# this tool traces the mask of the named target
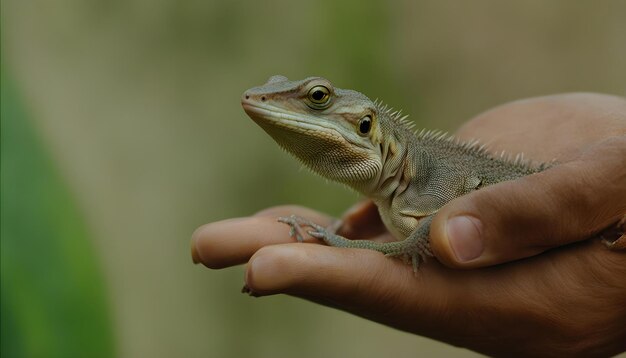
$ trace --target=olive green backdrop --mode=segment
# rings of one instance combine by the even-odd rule
[[[2,357],[221,357],[460,356],[475,356],[471,352],[414,336],[294,298],[281,296],[255,299],[240,294],[243,267],[214,272],[191,264],[188,239],[195,228],[205,222],[249,214],[273,204],[298,203],[337,215],[357,199],[357,195],[299,169],[298,163],[280,150],[239,108],[240,93],[278,73],[294,79],[314,75],[325,76],[342,88],[354,88],[409,113],[418,126],[452,131],[470,117],[495,105],[521,98],[568,91],[595,91],[624,95],[626,88],[626,2],[618,1],[331,1],[88,0],[2,0],[2,345]]]

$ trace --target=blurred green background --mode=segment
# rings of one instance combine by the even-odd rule
[[[518,98],[570,91],[594,91],[624,95],[626,88],[626,1],[613,1],[332,1],[296,2],[284,0],[259,1],[141,0],[2,0],[2,193],[1,301],[2,357],[232,357],[447,356],[475,356],[470,352],[397,331],[333,310],[283,295],[255,300],[241,294],[243,267],[214,272],[191,264],[188,241],[193,230],[203,223],[251,213],[268,206],[286,203],[302,204],[338,215],[357,199],[356,195],[300,169],[296,161],[286,155],[242,111],[238,101],[243,90],[265,82],[270,75],[281,74],[293,79],[321,74],[343,88],[354,88],[407,112],[419,126],[453,131],[462,122],[488,108]]]

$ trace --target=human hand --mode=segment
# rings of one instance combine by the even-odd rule
[[[404,330],[488,354],[545,355],[584,354],[607,355],[626,350],[626,307],[626,254],[608,250],[595,240],[588,240],[529,258],[502,265],[471,270],[452,270],[433,260],[423,265],[415,278],[409,266],[373,251],[293,243],[287,226],[276,222],[276,217],[294,214],[308,218],[322,225],[329,225],[333,219],[309,209],[296,207],[279,207],[266,210],[252,217],[227,220],[207,225],[197,230],[193,238],[193,259],[211,268],[220,268],[248,262],[245,279],[247,287],[257,296],[286,293],[338,308]],[[524,153],[537,160],[549,160],[557,156],[561,162],[581,161],[587,165],[596,165],[584,158],[612,159],[608,168],[601,166],[617,183],[624,183],[624,137],[600,143],[614,134],[624,135],[626,116],[623,100],[595,95],[567,95],[516,102],[494,109],[469,122],[459,133],[464,137],[479,137],[490,141],[491,148]],[[445,219],[458,211],[454,208],[480,208],[481,219],[506,234],[520,240],[527,239],[507,230],[531,234],[543,233],[550,238],[588,226],[560,221],[562,216],[571,215],[581,221],[577,204],[596,209],[596,196],[561,201],[550,193],[540,202],[522,200],[518,208],[510,197],[502,203],[524,213],[522,222],[526,224],[533,213],[528,204],[550,218],[539,217],[539,228],[519,227],[514,215],[506,214],[503,221],[489,211],[480,199],[464,201],[465,197],[455,200],[442,209],[433,223],[431,234],[434,249],[440,260],[451,266],[459,265],[446,243]],[[343,231],[350,238],[391,240],[371,206],[366,204]],[[508,236],[499,241],[497,231],[486,230],[485,248],[479,266],[537,253],[532,250],[516,257],[516,249],[505,247]],[[598,193],[607,205],[619,199],[624,189],[606,184],[609,180],[603,179],[600,183],[586,180],[582,184],[599,189],[618,189],[613,195]],[[598,211],[581,212],[596,226],[604,223],[613,211],[602,208]],[[511,192],[508,182],[481,189],[476,195],[492,188]],[[553,182],[546,179],[529,186],[531,195],[538,185]],[[562,237],[587,238],[591,231]],[[579,189],[573,181],[567,187],[555,186],[558,193],[562,188]],[[551,220],[558,222],[557,230],[549,231]],[[541,212],[541,202],[551,208]],[[557,245],[566,241],[550,241]]]
[[[557,157],[562,164],[545,172],[485,188],[452,201],[438,212],[431,226],[431,243],[438,259],[448,266],[462,268],[483,267],[534,255],[551,248],[586,239],[626,217],[626,101],[622,98],[589,94],[571,94],[513,102],[484,113],[465,124],[458,133],[458,137],[485,139],[493,152],[523,153],[537,161],[549,161]],[[467,220],[450,219],[463,216],[472,218],[472,228],[461,227]]]

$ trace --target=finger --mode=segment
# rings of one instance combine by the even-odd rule
[[[626,167],[623,162],[626,157],[626,136],[608,140],[597,146],[575,161],[559,165],[544,172],[488,187],[456,199],[442,208],[431,225],[431,244],[437,257],[448,266],[468,268],[492,265],[533,255],[554,247],[586,239],[620,219],[626,211]]]
[[[422,323],[405,319],[415,312],[425,325],[430,319],[430,315],[438,315],[433,307],[438,307],[445,301],[448,294],[453,297],[451,285],[443,277],[446,271],[434,261],[422,267],[415,277],[410,266],[398,260],[386,257],[380,253],[370,250],[337,248],[319,245],[303,244],[284,244],[264,247],[254,254],[248,264],[245,279],[246,285],[250,293],[255,296],[262,296],[283,293],[294,295],[335,307],[400,328],[404,324],[410,325],[414,330]]]
[[[354,205],[345,212],[341,218],[342,224],[337,233],[348,238],[354,238],[370,240],[374,239],[378,239],[383,235],[387,233],[387,230],[383,223],[378,211],[377,207],[370,199],[362,201]]]
[[[322,213],[318,211],[306,207],[295,205],[281,205],[264,209],[254,214],[253,213],[253,217],[271,217],[276,218],[285,216],[294,215],[304,217],[319,223],[321,225],[326,225],[330,223],[333,219],[328,215]]]
[[[325,226],[332,222],[328,216],[306,208],[294,206],[282,206],[264,210],[254,216],[225,220],[204,225],[193,233],[191,243],[192,258],[195,263],[201,263],[210,268],[217,269],[244,263],[259,249],[264,246],[282,243],[294,242],[289,233],[289,226],[276,221],[277,217],[295,214],[310,219],[319,224]],[[318,240],[310,238],[312,243]]]

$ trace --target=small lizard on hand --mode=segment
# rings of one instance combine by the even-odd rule
[[[242,105],[246,113],[280,145],[313,171],[328,179],[348,185],[376,203],[382,222],[398,241],[383,243],[365,240],[351,240],[337,234],[340,224],[324,228],[307,219],[295,216],[282,217],[278,220],[291,226],[291,235],[299,241],[303,240],[304,228],[308,228],[307,233],[334,247],[361,248],[376,250],[388,256],[399,257],[411,262],[416,273],[421,261],[432,255],[428,239],[432,217],[449,201],[485,186],[533,174],[548,168],[550,164],[531,165],[519,155],[513,159],[505,155],[493,156],[475,142],[462,142],[444,133],[424,130],[415,133],[406,117],[377,101],[373,101],[359,92],[337,88],[324,78],[313,77],[298,81],[289,81],[285,76],[272,76],[265,85],[249,89],[243,94]]]

